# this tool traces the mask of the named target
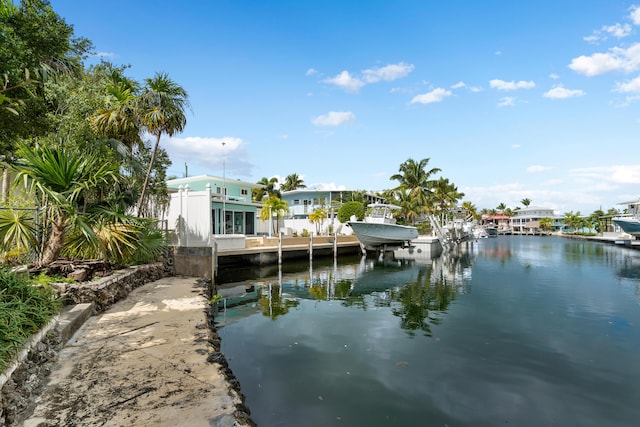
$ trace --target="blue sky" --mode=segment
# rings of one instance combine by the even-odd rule
[[[437,167],[477,208],[494,208],[502,202],[515,209],[525,197],[534,205],[590,214],[594,209],[622,208],[617,204],[640,196],[640,3],[612,0],[464,1],[246,1],[112,1],[107,4],[94,1],[51,0],[54,10],[95,46],[96,55],[118,64],[130,64],[129,76],[141,80],[163,71],[188,91],[192,107],[184,133],[161,141],[173,161],[170,173],[182,178],[187,163],[189,175],[208,174],[252,182],[268,177],[298,173],[309,187],[376,191],[396,186],[389,178],[405,160],[430,158],[429,167]]]

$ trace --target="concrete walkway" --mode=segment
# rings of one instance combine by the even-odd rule
[[[212,351],[206,319],[206,305],[205,288],[194,278],[169,277],[142,286],[132,291],[127,297],[102,314],[89,318],[61,351],[46,388],[37,400],[34,412],[24,423],[25,427],[44,426],[242,426],[235,418],[236,405],[242,405],[241,398],[230,386],[219,363],[207,363],[207,358]]]

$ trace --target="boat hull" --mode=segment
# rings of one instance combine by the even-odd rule
[[[403,245],[418,237],[418,232],[416,227],[393,224],[363,222],[357,221],[353,221],[348,223],[362,245],[367,249],[376,249],[386,246],[390,247]]]
[[[611,220],[620,227],[624,232],[633,236],[640,237],[640,219],[632,218],[618,219],[620,218],[615,218]]]

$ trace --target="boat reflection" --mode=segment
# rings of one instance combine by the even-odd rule
[[[242,305],[242,299],[247,298],[244,316],[259,313],[272,319],[285,315],[300,305],[302,300],[313,300],[318,302],[339,301],[345,307],[365,310],[378,307],[390,307],[394,315],[400,318],[400,327],[410,334],[420,331],[430,337],[431,332],[430,325],[440,323],[449,306],[459,294],[468,293],[475,253],[472,249],[451,251],[427,261],[408,259],[385,258],[381,259],[363,256],[357,263],[339,264],[334,260],[333,264],[316,267],[310,263],[308,270],[284,274],[279,270],[279,275],[241,283],[235,286],[229,283],[227,289],[219,291],[223,297],[218,304],[219,317],[227,320],[226,310],[234,310],[233,306]],[[244,295],[232,295],[228,289],[245,289]]]

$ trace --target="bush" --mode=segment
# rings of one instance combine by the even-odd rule
[[[32,334],[36,333],[39,329],[48,323],[53,316],[57,314],[62,307],[53,290],[50,286],[33,284],[11,272],[0,270],[0,371],[4,371],[15,356]]]
[[[364,206],[362,203],[355,201],[351,201],[343,204],[340,208],[338,212],[338,219],[341,223],[345,223],[350,221],[351,216],[355,215],[359,221],[364,218],[365,211]]]

